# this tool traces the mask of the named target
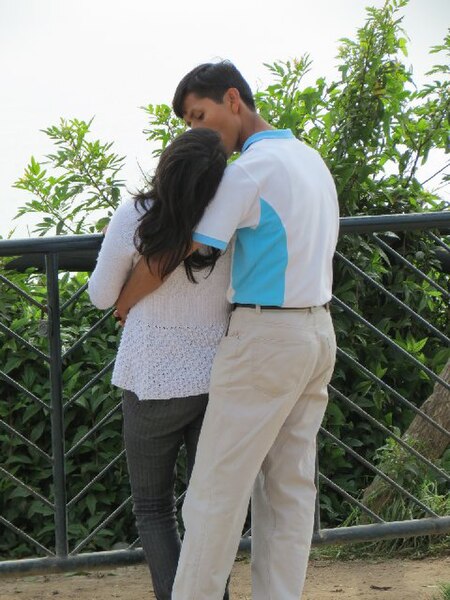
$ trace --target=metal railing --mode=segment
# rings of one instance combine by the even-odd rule
[[[100,234],[0,241],[0,257],[22,257],[9,262],[6,269],[24,270],[31,265],[45,273],[45,295],[39,300],[4,275],[0,275],[0,281],[24,302],[36,307],[43,314],[39,332],[47,342],[40,347],[9,327],[4,318],[0,318],[0,331],[5,339],[12,340],[48,367],[50,393],[48,400],[9,375],[0,364],[0,376],[6,386],[24,397],[51,419],[51,438],[50,453],[31,440],[25,426],[21,432],[4,418],[0,419],[0,429],[27,446],[52,468],[51,491],[34,489],[9,469],[0,466],[0,478],[11,482],[26,495],[47,507],[54,518],[54,550],[44,545],[0,514],[0,524],[37,549],[45,558],[27,558],[0,562],[0,573],[35,573],[137,563],[143,561],[143,551],[137,547],[139,539],[128,543],[127,549],[80,553],[93,539],[132,504],[129,495],[70,550],[68,539],[68,513],[82,497],[93,490],[106,474],[124,462],[124,450],[120,449],[114,459],[104,466],[75,494],[71,493],[66,470],[67,463],[120,409],[120,399],[66,451],[65,418],[66,412],[111,371],[113,360],[98,366],[99,372],[68,398],[63,385],[64,370],[70,360],[110,319],[111,311],[96,319],[77,340],[63,344],[64,330],[60,321],[65,311],[74,307],[85,292],[84,284],[62,303],[60,298],[61,286],[60,271],[91,270],[103,238]],[[323,426],[320,435],[386,483],[419,508],[427,517],[401,521],[387,522],[373,510],[327,475],[321,472],[317,461],[316,488],[327,487],[366,516],[373,523],[328,529],[320,527],[320,492],[317,497],[313,545],[342,543],[450,533],[450,516],[439,516],[434,510],[347,443]],[[430,230],[450,232],[450,212],[341,218],[340,235],[367,234],[370,242],[427,283],[444,301],[450,299],[449,290],[437,283],[379,237],[380,232],[409,231],[425,231],[446,253],[450,250],[445,241]],[[441,481],[450,482],[450,475],[391,428],[375,419],[368,411],[331,384],[329,395],[387,437],[394,440],[408,456],[413,456]],[[419,373],[449,390],[450,384],[339,297],[334,296],[332,306],[372,333],[374,338],[404,359]],[[448,332],[442,331],[362,269],[349,257],[337,252],[335,260],[354,272],[355,276],[398,307],[444,346],[449,347]],[[388,395],[393,403],[421,416],[440,434],[450,438],[450,434],[445,428],[348,352],[339,347],[338,359]],[[241,548],[250,549],[251,539],[249,530],[241,540]]]

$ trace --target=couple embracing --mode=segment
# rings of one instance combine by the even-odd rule
[[[174,111],[191,128],[173,141],[162,154],[149,188],[121,205],[111,220],[88,288],[92,300],[100,309],[115,305],[124,328],[113,373],[113,383],[123,389],[124,434],[136,522],[158,600],[220,600],[228,597],[228,581],[251,497],[252,512],[252,591],[254,600],[299,600],[303,588],[312,534],[316,491],[314,482],[316,437],[327,403],[327,387],[334,367],[336,344],[329,308],[332,282],[332,263],[339,227],[337,195],[332,178],[318,152],[296,139],[290,130],[275,130],[257,114],[250,87],[231,62],[200,64],[180,81],[173,100]],[[174,492],[176,458],[183,442],[186,448],[189,485],[183,508],[185,532],[182,546],[177,528]],[[241,155],[227,167],[227,158],[237,151]]]

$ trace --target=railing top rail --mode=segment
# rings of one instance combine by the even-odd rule
[[[346,217],[341,217],[340,222],[340,235],[347,233],[368,233],[388,231],[397,231],[438,229],[442,228],[446,229],[450,228],[450,211],[445,211],[422,213],[399,214],[385,215],[370,215]]]
[[[441,211],[437,212],[383,215],[340,217],[340,235],[348,233],[365,233],[389,231],[424,230],[445,228],[450,230],[450,211]],[[104,237],[100,234],[60,236],[4,240],[0,240],[0,256],[6,257],[21,254],[35,254],[90,250],[98,250]]]
[[[60,236],[54,236],[20,239],[0,240],[0,256],[6,257],[11,256],[16,256],[20,254],[39,254],[89,250],[99,250],[103,237],[101,234],[89,234],[83,235]]]

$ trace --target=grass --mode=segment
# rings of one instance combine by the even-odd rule
[[[431,557],[450,556],[450,536],[422,536],[417,538],[411,539],[381,540],[369,543],[364,543],[324,546],[317,548],[312,548],[311,553],[311,559],[348,560],[362,559],[365,560],[383,560],[391,558],[420,559]]]
[[[444,584],[440,584],[440,590],[438,594],[433,596],[432,600],[450,600],[450,583],[442,583]]]

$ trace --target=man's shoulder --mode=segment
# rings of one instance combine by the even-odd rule
[[[245,156],[241,154],[232,162],[226,167],[219,189],[225,190],[229,188],[232,189],[247,182],[248,183],[253,180],[252,175],[252,167],[248,160],[244,160]]]
[[[270,162],[270,154],[263,148],[263,144],[256,144],[243,152],[227,167],[233,175],[233,177],[238,177],[254,179],[256,174]]]

